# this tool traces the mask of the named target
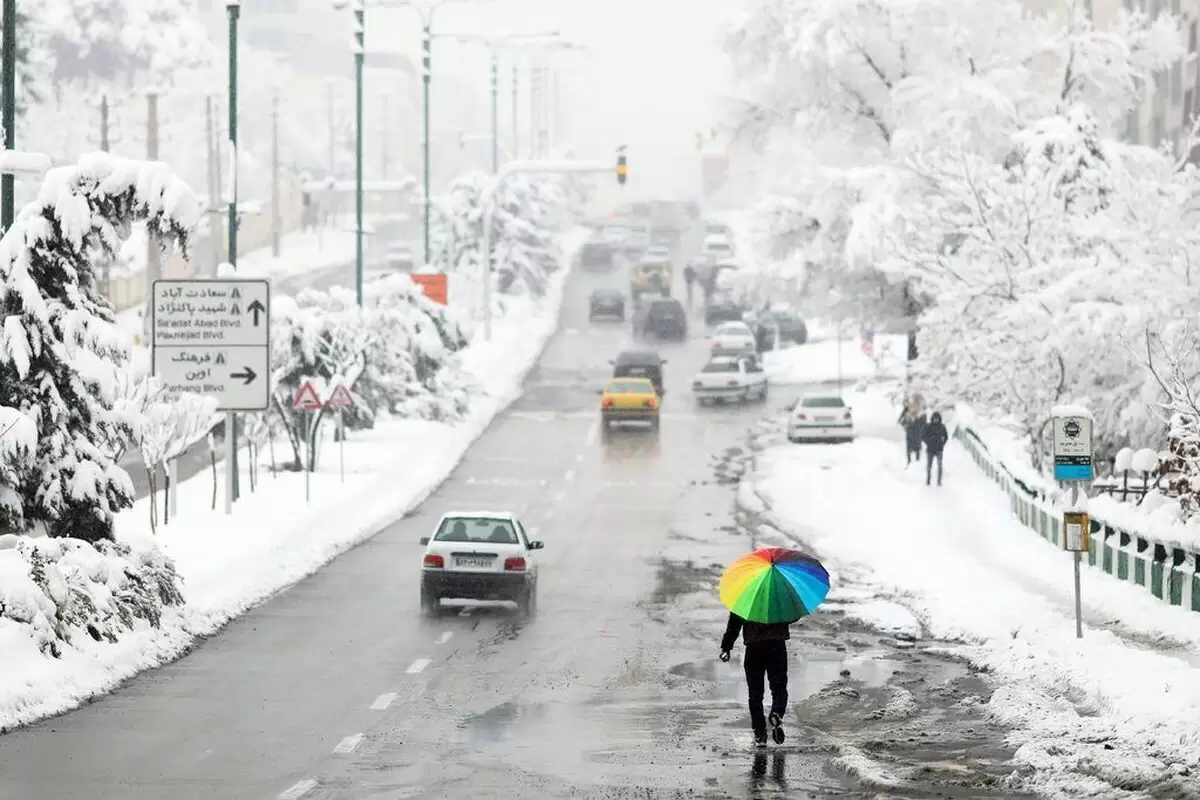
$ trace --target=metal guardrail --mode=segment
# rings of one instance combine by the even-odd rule
[[[1117,526],[1091,515],[1091,549],[1086,554],[1086,564],[1120,580],[1144,587],[1154,596],[1172,605],[1200,612],[1200,576],[1197,572],[1198,553],[1169,543],[1159,542],[1143,534]],[[1033,489],[1012,474],[999,459],[992,455],[980,437],[970,428],[960,426],[954,434],[983,472],[1007,494],[1013,514],[1023,524],[1057,546],[1062,547],[1062,512],[1044,492]]]

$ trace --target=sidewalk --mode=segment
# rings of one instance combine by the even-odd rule
[[[847,446],[768,445],[758,456],[755,473],[740,487],[740,502],[761,511],[821,557],[839,587],[852,584],[912,610],[929,638],[962,645],[962,654],[993,677],[997,689],[987,702],[988,712],[1014,729],[1018,761],[1036,768],[1039,792],[1119,797],[1150,791],[1183,797],[1200,764],[1200,629],[1194,613],[1165,605],[1141,589],[1087,569],[1083,574],[1084,639],[1075,638],[1071,557],[1018,523],[1005,500],[956,441],[947,446],[945,486],[925,486],[924,464],[906,469],[896,421],[898,410],[879,389],[849,392],[860,439]]]

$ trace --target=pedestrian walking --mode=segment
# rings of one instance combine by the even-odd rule
[[[696,272],[694,268],[691,264],[687,264],[683,271],[683,275],[685,283],[687,307],[690,309],[693,304],[693,291],[696,280]]]
[[[906,403],[898,421],[905,431],[906,453],[906,468],[914,462],[921,463],[921,451],[925,427],[928,424],[924,412],[914,398]]]
[[[744,670],[747,683],[749,708],[755,745],[761,747],[767,743],[767,724],[771,726],[772,738],[776,744],[782,744],[785,739],[782,723],[787,704],[788,655],[786,642],[790,637],[789,625],[785,623],[763,624],[745,620],[731,612],[721,644],[720,661],[729,662],[732,650],[740,632],[745,645]],[[764,716],[764,697],[767,684],[771,692],[770,713]]]
[[[948,440],[948,432],[942,420],[940,412],[934,412],[929,422],[924,426],[923,439],[926,451],[926,471],[927,485],[930,485],[933,462],[936,458],[937,464],[937,480],[938,486],[942,486],[943,468],[943,456],[944,448]]]

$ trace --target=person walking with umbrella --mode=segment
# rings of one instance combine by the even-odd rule
[[[740,632],[745,646],[744,670],[747,682],[749,710],[755,747],[766,746],[768,722],[774,743],[781,744],[784,740],[783,719],[787,706],[787,684],[788,654],[786,642],[790,637],[790,624],[809,614],[823,601],[829,590],[829,574],[817,560],[799,551],[782,548],[763,548],[738,559],[729,566],[720,581],[719,595],[730,613],[721,643],[720,660],[728,663]],[[763,701],[768,684],[772,695],[769,715],[764,713]]]

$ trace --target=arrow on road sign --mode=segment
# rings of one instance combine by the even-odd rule
[[[260,323],[260,316],[267,311],[261,302],[256,299],[248,306],[247,311],[253,315],[253,326],[258,327]]]
[[[293,410],[302,411],[308,411],[319,410],[322,406],[319,396],[315,388],[311,382],[306,382],[301,386],[294,399],[292,406]]]
[[[335,408],[343,408],[352,407],[356,405],[352,395],[345,386],[340,384],[334,388],[330,398],[325,402],[327,406]]]
[[[256,379],[257,375],[250,367],[245,367],[242,372],[231,373],[231,378],[244,380],[244,384],[248,385]]]

